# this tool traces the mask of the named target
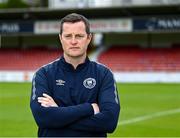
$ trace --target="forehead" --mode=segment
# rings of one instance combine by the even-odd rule
[[[78,22],[73,23],[69,22],[65,22],[63,25],[63,33],[86,33],[86,28],[84,22],[80,21]]]

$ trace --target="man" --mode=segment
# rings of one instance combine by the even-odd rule
[[[120,108],[119,101],[116,89],[116,85],[111,71],[106,67],[95,62],[90,61],[87,56],[87,49],[92,37],[88,20],[84,16],[73,13],[64,17],[61,21],[59,38],[64,52],[61,58],[51,63],[40,68],[35,74],[33,78],[31,100],[30,104],[33,115],[38,126],[38,137],[69,137],[73,136],[80,137],[106,137],[108,132],[109,133],[114,131],[117,125]]]

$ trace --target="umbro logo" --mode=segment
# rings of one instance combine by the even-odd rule
[[[60,79],[58,80],[56,80],[56,85],[63,85],[64,87],[65,81]]]

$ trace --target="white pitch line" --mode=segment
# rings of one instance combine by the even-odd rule
[[[159,112],[158,112],[148,115],[138,117],[126,120],[121,120],[123,121],[118,122],[118,125],[125,125],[138,122],[154,118],[164,116],[173,114],[178,113],[180,113],[180,108],[176,109],[175,109]]]

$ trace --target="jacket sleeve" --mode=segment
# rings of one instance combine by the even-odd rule
[[[90,103],[78,104],[80,105],[65,107],[42,107],[39,102],[38,104],[37,98],[41,96],[42,98],[42,94],[45,93],[46,93],[51,96],[50,90],[48,86],[48,82],[45,71],[42,69],[41,69],[34,75],[32,83],[32,91],[30,103],[30,107],[33,114],[35,120],[38,126],[42,128],[59,128],[69,124],[83,117],[85,117],[93,115],[93,108]]]
[[[105,76],[103,80],[101,87],[100,85],[100,90],[98,98],[98,104],[100,109],[100,113],[97,114],[90,117],[87,117],[83,119],[79,120],[72,124],[71,124],[70,128],[78,130],[88,131],[95,132],[99,132],[112,133],[115,129],[117,125],[118,121],[119,114],[120,110],[120,105],[116,86],[115,81],[113,78],[113,74],[109,71],[108,71]]]

